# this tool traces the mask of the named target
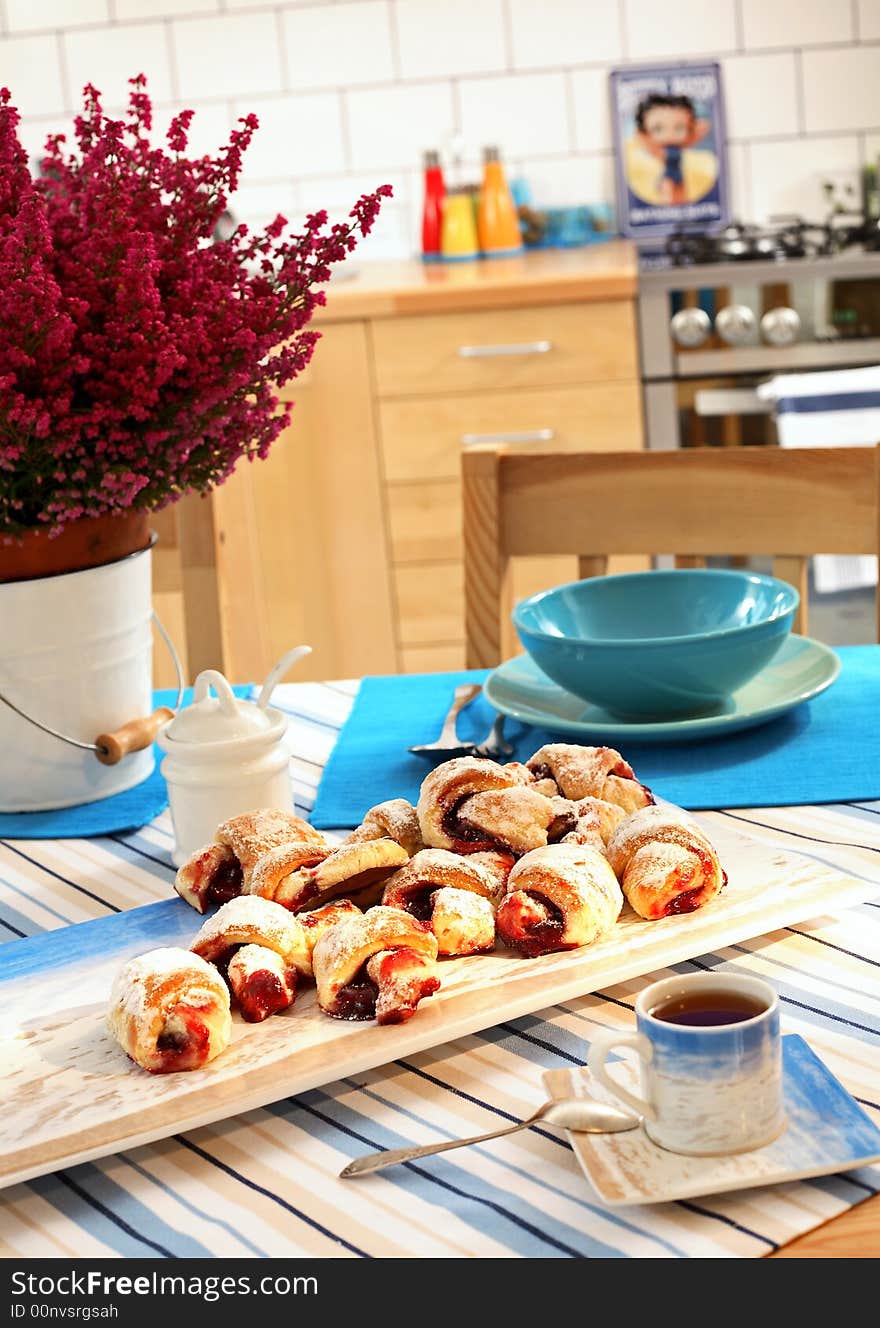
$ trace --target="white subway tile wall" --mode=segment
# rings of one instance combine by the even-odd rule
[[[69,87],[79,92],[85,83],[92,83],[102,92],[108,109],[125,106],[129,91],[128,80],[140,72],[148,77],[152,95],[158,103],[168,102],[174,96],[168,53],[168,33],[163,23],[156,22],[109,27],[93,27],[69,30],[62,35],[61,43]]]
[[[108,0],[58,0],[5,0],[5,7],[7,27],[10,32],[32,31],[106,22],[109,17]],[[138,17],[144,17],[142,12]]]
[[[672,58],[718,57],[726,78],[732,197],[737,212],[758,219],[793,209],[820,216],[823,178],[851,177],[880,151],[880,0],[488,0],[0,0],[0,85],[8,84],[24,116],[22,134],[27,150],[36,156],[46,134],[69,126],[86,80],[101,88],[111,109],[121,106],[129,76],[142,71],[148,76],[160,132],[184,105],[196,108],[191,144],[198,154],[219,146],[239,116],[253,109],[261,120],[233,206],[248,224],[261,224],[280,211],[294,219],[323,205],[338,217],[362,191],[388,180],[396,193],[362,252],[371,257],[401,256],[414,250],[418,233],[421,153],[434,145],[461,156],[463,178],[475,178],[482,146],[497,141],[512,173],[528,177],[536,200],[551,206],[611,200],[614,191],[606,74],[614,65]]]

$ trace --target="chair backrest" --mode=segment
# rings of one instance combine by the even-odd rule
[[[609,554],[676,554],[680,565],[698,565],[708,555],[773,555],[775,573],[797,585],[806,604],[805,558],[812,554],[874,554],[878,548],[878,448],[787,449],[767,448],[686,449],[666,452],[532,453],[500,449],[473,449],[463,453],[466,632],[469,667],[490,667],[500,660],[502,607],[509,559],[526,555],[577,554],[582,577],[603,572]]]

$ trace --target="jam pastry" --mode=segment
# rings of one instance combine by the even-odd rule
[[[404,848],[410,857],[424,847],[415,807],[404,798],[388,800],[375,806],[368,811],[361,824],[346,839],[346,843],[356,843],[384,838],[391,839]]]
[[[608,842],[617,826],[627,815],[620,806],[598,798],[588,797],[570,805],[575,821],[574,827],[562,837],[560,842],[567,843],[587,844],[605,853]]]
[[[524,856],[512,869],[508,883],[508,893],[496,914],[497,935],[508,945],[531,957],[555,951],[572,949],[589,944],[612,928],[621,911],[623,900],[620,888],[606,858],[597,850],[588,846],[559,843],[535,850]]]
[[[532,756],[527,764],[535,780],[544,788],[543,781],[551,778],[564,798],[575,801],[591,796],[619,805],[628,813],[654,802],[652,793],[636,780],[632,768],[616,750],[605,747],[588,747],[571,744],[551,744],[543,747]]]
[[[308,863],[309,845],[286,845],[271,851],[255,866],[249,888],[294,912],[317,907],[333,899],[345,897],[367,906],[380,898],[385,880],[409,860],[406,850],[393,840],[383,839],[344,844]]]
[[[262,855],[253,868],[245,893],[268,899],[287,908],[292,908],[293,900],[299,896],[300,888],[299,874],[302,870],[315,867],[331,855],[332,848],[326,844],[322,846],[306,842],[293,842],[278,845]]]
[[[406,1022],[414,1015],[422,999],[435,993],[441,987],[433,959],[408,947],[398,949],[378,952],[367,961],[365,968],[367,980],[377,988],[375,1014],[378,1024],[396,1024]]]
[[[436,971],[437,942],[429,927],[402,910],[379,905],[358,918],[340,922],[326,931],[315,947],[313,961],[319,1004],[322,1010],[333,1017],[355,1020],[378,1019],[382,1024],[403,1022],[411,1017],[422,997],[433,994],[440,986]]]
[[[262,945],[248,944],[236,951],[228,963],[227,976],[230,988],[245,1022],[261,1022],[272,1014],[279,1013],[293,1005],[296,995],[297,969],[289,966],[279,954]]]
[[[503,848],[517,856],[542,846],[574,825],[574,820],[563,799],[547,797],[532,786],[532,776],[524,766],[513,764],[505,768],[489,760],[471,757],[460,757],[441,764],[422,783],[417,809],[423,838],[427,845],[466,854],[484,850]]]
[[[475,953],[492,948],[495,936],[494,913],[504,894],[507,872],[502,875],[498,865],[501,855],[476,854],[465,857],[442,849],[424,849],[385,883],[383,905],[403,909],[418,920],[428,923],[437,938],[439,954],[445,956]],[[469,904],[468,895],[483,902],[478,905]],[[507,858],[508,872],[513,860]]]
[[[245,1019],[253,1023],[291,1005],[295,999],[297,976],[309,977],[312,971],[310,949],[300,922],[280,906],[257,896],[241,896],[222,906],[200,929],[191,946],[194,953],[211,962],[228,975],[230,985]],[[233,962],[242,946],[252,953],[233,967]]]
[[[616,830],[608,846],[608,858],[621,883],[624,895],[640,917],[654,920],[673,914],[693,912],[714,898],[727,882],[727,876],[721,866],[715,849],[696,824],[679,812],[656,806],[641,809],[625,819]]]
[[[128,961],[117,975],[111,991],[108,1025],[110,1031],[131,1059],[152,1074],[199,1069],[220,1054],[228,1045],[231,1034],[230,1000],[226,986],[217,971],[206,961],[186,950],[169,947],[151,951]]]
[[[234,817],[219,826],[213,843],[196,852],[177,872],[174,887],[178,894],[200,913],[240,895],[247,886],[255,864],[270,849],[280,844],[305,841],[326,853],[330,851],[322,836],[307,823],[295,814],[277,809],[265,809]]]
[[[490,900],[480,895],[454,887],[442,887],[431,896],[432,907],[430,924],[438,942],[438,953],[441,957],[460,956],[487,952],[494,948],[496,932],[495,911]]]
[[[348,899],[339,899],[314,910],[302,912],[296,916],[302,927],[311,962],[314,949],[323,933],[336,923],[363,915],[361,909]]]

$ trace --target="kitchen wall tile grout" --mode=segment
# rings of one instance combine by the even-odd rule
[[[512,72],[516,69],[515,49],[512,12],[510,6],[511,0],[502,0],[502,27],[507,71]]]
[[[175,101],[180,100],[180,73],[176,56],[176,51],[171,22],[167,17],[163,23],[165,34],[166,56],[168,64],[170,86]]]
[[[571,76],[571,70],[567,68],[564,72],[565,94],[565,102],[567,121],[569,145],[569,153],[573,154],[578,148],[577,124],[574,91]]]
[[[398,20],[397,0],[388,0],[388,13],[392,67],[395,82],[401,81],[402,73],[402,61],[400,45],[400,34]]]
[[[793,51],[795,66],[795,92],[797,123],[801,135],[806,134],[805,97],[803,67],[803,50],[797,49]]]
[[[68,65],[66,46],[63,33],[60,31],[55,34],[63,104],[68,112],[74,110],[74,99],[71,84],[71,77]]]
[[[351,110],[346,90],[338,90],[337,95],[339,103],[339,108],[343,153],[344,158],[350,170],[354,169],[350,119]]]
[[[744,29],[744,17],[742,9],[742,0],[734,0],[734,17],[737,45],[737,49],[741,52],[745,51],[746,47]]]
[[[282,88],[286,92],[292,91],[291,82],[291,63],[289,57],[283,18],[283,12],[279,7],[275,12],[275,20],[276,38],[278,46]]]
[[[617,0],[618,29],[620,40],[620,47],[622,55],[622,61],[625,62],[629,59],[629,30],[626,12],[625,0]]]

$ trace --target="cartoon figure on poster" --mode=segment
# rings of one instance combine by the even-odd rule
[[[612,73],[612,101],[623,234],[637,235],[665,234],[682,223],[704,223],[707,229],[727,222],[726,169],[719,68],[715,64],[659,70],[633,69]]]

